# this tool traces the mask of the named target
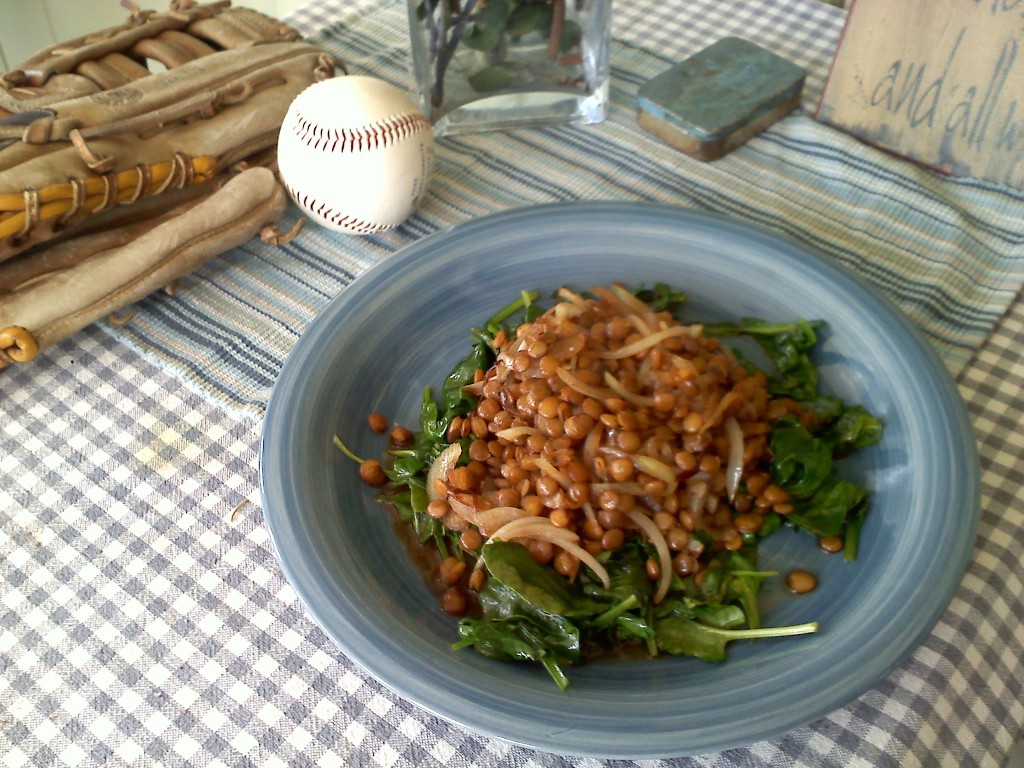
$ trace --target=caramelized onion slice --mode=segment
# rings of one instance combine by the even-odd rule
[[[642,316],[646,315],[651,316],[653,314],[649,306],[621,284],[616,283],[609,286],[610,292],[625,306],[631,309]]]
[[[619,395],[612,390],[594,386],[587,384],[574,375],[571,371],[563,367],[559,367],[556,372],[559,377],[567,385],[580,393],[598,400],[603,400],[616,397]]]
[[[642,317],[634,314],[625,316],[627,319],[640,334],[647,335],[654,332],[656,328],[652,327],[650,323]]]
[[[613,491],[623,494],[628,494],[639,497],[646,495],[644,485],[638,482],[600,482],[591,484],[592,493],[600,494],[605,491]]]
[[[428,471],[426,481],[426,487],[429,500],[434,501],[445,497],[437,491],[437,481],[445,479],[449,471],[454,468],[461,455],[461,443],[455,442],[444,449],[431,465]]]
[[[525,426],[513,426],[494,433],[496,437],[500,438],[509,442],[513,442],[518,438],[531,435],[540,434],[540,430],[533,427]]]
[[[644,455],[635,455],[633,459],[634,464],[637,469],[662,481],[666,484],[666,495],[675,491],[678,484],[677,477],[677,470],[662,462],[652,457]]]
[[[684,379],[689,379],[696,378],[699,374],[693,362],[689,359],[673,353],[670,358],[671,362],[684,373]]]
[[[654,598],[655,604],[659,604],[665,597],[670,586],[672,573],[671,557],[667,543],[662,533],[648,516],[638,509],[632,509],[625,513],[647,536],[656,549],[660,563],[660,572],[659,583]]]
[[[568,302],[563,302],[556,304],[552,309],[555,317],[559,319],[571,319],[579,316],[584,311],[578,306]]]
[[[542,536],[553,543],[557,541],[573,543],[579,540],[576,534],[569,530],[557,528],[545,517],[528,516],[511,521],[495,530],[489,537],[487,541],[512,540]]]
[[[546,541],[567,551],[575,556],[596,574],[606,589],[610,587],[610,578],[605,568],[594,556],[578,545],[578,536],[572,532],[553,525],[547,517],[530,517],[511,521],[497,530],[489,537],[488,541],[520,539],[524,538]]]
[[[538,468],[545,474],[555,479],[564,490],[570,490],[572,486],[572,480],[558,469],[547,459],[541,456],[534,457],[534,465]]]
[[[739,395],[732,389],[722,397],[715,409],[709,417],[705,419],[698,434],[702,434],[715,425],[720,421],[728,408],[739,399]]]
[[[616,350],[603,353],[601,357],[605,359],[620,359],[632,356],[656,345],[668,338],[691,334],[690,328],[685,326],[672,326],[646,336],[630,344],[624,346]]]
[[[447,501],[455,514],[477,527],[484,536],[488,536],[490,531],[495,531],[518,519],[529,517],[529,513],[522,508],[508,506],[491,508],[480,510],[461,501],[454,495],[448,497]]]
[[[588,308],[589,304],[588,300],[578,293],[564,286],[558,289],[557,296],[565,301],[574,305],[578,308],[584,310]]]
[[[609,372],[605,370],[604,377],[605,383],[621,398],[639,406],[654,407],[654,398],[650,396],[639,395],[630,391]]]
[[[726,489],[730,503],[734,501],[742,475],[743,467],[743,459],[745,450],[744,437],[742,430],[735,418],[730,416],[726,419],[724,424],[729,443],[729,451],[726,472]]]

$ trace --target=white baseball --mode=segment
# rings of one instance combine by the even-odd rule
[[[374,77],[340,76],[307,86],[292,102],[280,129],[277,152],[280,176],[292,199],[311,219],[327,227],[351,234],[368,234],[391,229],[406,220],[424,197],[433,167],[434,141],[430,123],[400,89]]]

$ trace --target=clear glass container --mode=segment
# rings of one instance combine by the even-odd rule
[[[610,33],[612,0],[407,0],[415,87],[421,109],[429,116],[437,136],[551,123],[596,123],[604,120],[609,88]]]

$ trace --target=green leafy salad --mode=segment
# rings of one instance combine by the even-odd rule
[[[867,490],[838,476],[840,460],[882,439],[883,423],[864,408],[821,393],[812,355],[823,323],[798,319],[791,322],[685,323],[676,318],[686,296],[663,284],[633,291],[616,284],[579,291],[559,289],[550,308],[539,306],[536,293],[525,293],[470,333],[470,348],[437,389],[424,389],[418,430],[394,426],[384,458],[360,460],[336,439],[338,447],[361,463],[360,472],[434,560],[427,577],[437,586],[443,609],[458,618],[454,648],[471,648],[496,660],[540,663],[560,688],[568,686],[567,667],[623,652],[650,656],[683,655],[720,663],[730,641],[816,632],[817,623],[764,628],[759,617],[758,594],[764,580],[783,576],[758,568],[758,543],[785,526],[815,537],[822,549],[853,561],[869,502]],[[792,591],[814,589],[814,576],[794,569]],[[379,432],[388,429],[387,418],[374,413],[369,421]]]

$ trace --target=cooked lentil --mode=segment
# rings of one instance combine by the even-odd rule
[[[793,570],[786,575],[786,584],[789,590],[796,594],[806,594],[816,589],[818,582],[816,577],[809,572],[802,570]]]
[[[387,481],[387,477],[381,464],[377,459],[367,459],[362,461],[359,468],[359,472],[361,479],[369,485],[376,487],[383,486]]]

